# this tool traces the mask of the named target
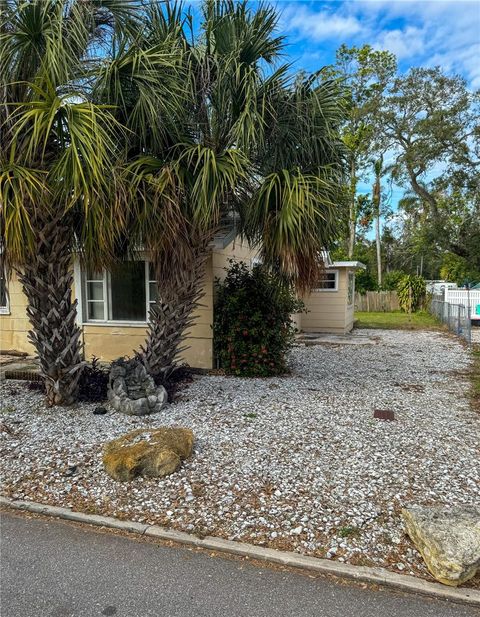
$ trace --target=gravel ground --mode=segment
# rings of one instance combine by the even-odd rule
[[[469,408],[465,372],[470,363],[464,347],[453,338],[434,332],[363,330],[357,336],[372,335],[378,344],[361,346],[345,345],[297,346],[291,354],[291,375],[281,378],[247,380],[217,376],[199,377],[180,393],[179,400],[159,414],[142,419],[123,416],[112,411],[103,416],[92,415],[93,405],[83,405],[73,409],[47,409],[40,394],[28,390],[22,382],[1,383],[3,491],[5,495],[168,526],[181,530],[224,537],[364,565],[378,565],[420,576],[428,575],[421,559],[404,532],[399,509],[410,504],[478,504],[480,500],[480,417]],[[104,474],[100,448],[105,441],[138,427],[154,427],[162,425],[190,426],[196,435],[195,455],[175,474],[163,480],[139,478],[130,483],[117,483]],[[373,419],[374,409],[394,410],[394,422]]]

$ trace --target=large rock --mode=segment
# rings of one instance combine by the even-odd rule
[[[480,565],[480,508],[472,507],[461,507],[447,508],[443,506],[422,507],[418,506],[402,510],[408,534],[422,555],[431,574],[438,580],[446,585],[457,586],[474,577]]]
[[[106,472],[114,479],[120,481],[128,481],[139,475],[150,477],[162,477],[170,474],[177,470],[183,460],[191,455],[194,439],[193,432],[189,429],[183,428],[164,427],[156,429],[138,429],[105,444],[103,454],[103,461]]]
[[[108,399],[113,408],[120,412],[130,415],[142,416],[160,411],[168,402],[168,394],[163,386],[157,386],[141,362],[134,358],[129,360],[118,359],[112,366],[109,377],[108,390]]]

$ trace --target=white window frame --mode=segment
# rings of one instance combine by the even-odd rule
[[[111,318],[112,308],[111,281],[111,274],[106,268],[102,269],[103,295],[103,300],[90,300],[88,293],[88,282],[99,282],[101,279],[91,279],[87,278],[88,273],[83,268],[80,272],[80,280],[81,298],[79,303],[82,307],[81,321],[83,325],[98,325],[144,327],[148,324],[150,308],[156,301],[150,299],[150,284],[157,282],[150,278],[150,263],[147,259],[139,258],[138,261],[144,261],[145,269],[144,281],[145,281],[145,320],[115,320]],[[88,305],[93,302],[102,303],[104,308],[104,319],[93,319],[89,318]]]
[[[325,273],[328,274],[334,274],[335,276],[335,284],[334,288],[323,288],[319,287],[314,289],[313,291],[316,292],[327,293],[338,292],[339,278],[339,270],[337,270],[325,269]]]

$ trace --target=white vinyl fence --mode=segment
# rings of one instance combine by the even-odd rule
[[[446,289],[445,294],[444,301],[451,304],[464,306],[469,312],[471,319],[476,319],[480,320],[480,290],[450,289]]]

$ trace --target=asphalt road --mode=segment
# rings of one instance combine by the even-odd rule
[[[474,608],[383,590],[371,590],[296,573],[256,567],[244,562],[124,537],[62,522],[13,515],[9,513],[1,517],[1,617],[85,617],[106,615],[122,617],[434,617],[472,617],[480,612]]]

